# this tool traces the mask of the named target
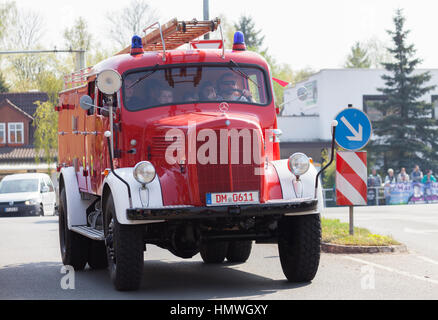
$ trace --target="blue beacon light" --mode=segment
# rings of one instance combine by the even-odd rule
[[[245,41],[244,38],[244,34],[240,31],[236,31],[234,35],[233,50],[240,51],[245,51],[246,49]]]
[[[135,35],[132,37],[131,54],[131,55],[135,55],[144,53],[142,42],[142,40],[139,36]]]

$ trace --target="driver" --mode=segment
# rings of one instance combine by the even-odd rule
[[[246,89],[242,90],[238,89],[237,84],[237,80],[233,73],[225,73],[219,78],[218,83],[218,93],[217,98],[220,100],[244,101],[247,102],[252,101],[252,97],[250,92]]]

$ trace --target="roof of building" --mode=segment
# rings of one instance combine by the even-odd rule
[[[33,117],[34,114],[37,108],[36,101],[46,102],[49,98],[46,92],[14,92],[12,93],[0,93],[0,102],[6,99],[16,106],[29,115]]]
[[[33,120],[33,117],[14,104],[8,99],[3,99],[5,100],[0,100],[0,107],[6,105],[11,107],[32,120]]]
[[[22,147],[6,147],[0,148],[0,162],[7,161],[34,160],[35,158],[36,153],[36,149],[32,146],[24,146]],[[44,157],[44,153],[43,150],[40,150],[39,155],[40,159]],[[54,150],[55,154],[56,156],[56,150],[55,152]]]

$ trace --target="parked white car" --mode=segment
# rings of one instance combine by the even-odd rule
[[[55,190],[51,180],[47,174],[39,173],[26,173],[24,174],[16,174],[5,176],[0,182],[0,216],[17,215],[55,215],[56,197]]]

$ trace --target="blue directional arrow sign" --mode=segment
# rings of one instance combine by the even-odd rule
[[[354,108],[346,108],[337,115],[335,119],[338,123],[337,128],[336,126],[335,140],[339,146],[347,150],[356,151],[361,149],[366,146],[370,139],[372,132],[371,122],[365,113],[358,109]]]

